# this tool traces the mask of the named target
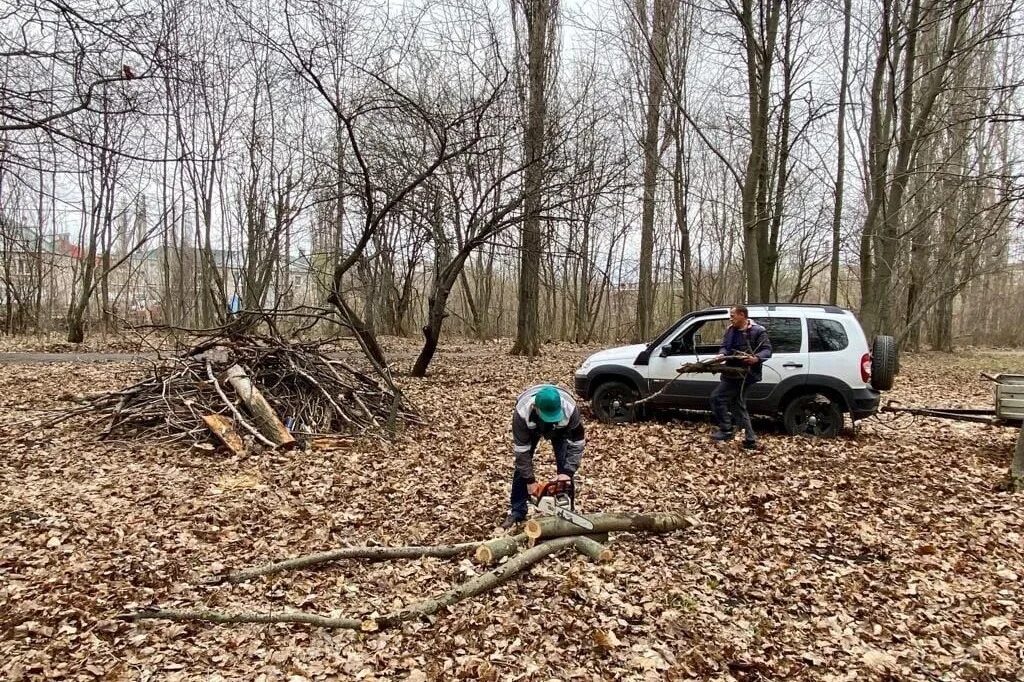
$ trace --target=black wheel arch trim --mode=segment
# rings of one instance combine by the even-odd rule
[[[833,376],[816,374],[803,375],[803,380],[798,385],[786,386],[785,390],[779,393],[779,399],[776,407],[780,412],[790,400],[797,395],[814,393],[816,389],[827,389],[839,395],[841,402],[841,406],[844,412],[852,412],[850,397],[851,388],[841,380]],[[780,387],[786,383],[782,382]]]
[[[643,398],[648,394],[648,382],[639,372],[629,367],[617,365],[603,365],[591,369],[587,375],[589,383],[589,394],[592,399],[597,386],[609,379],[625,379],[634,385]]]

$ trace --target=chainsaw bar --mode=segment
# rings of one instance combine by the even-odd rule
[[[590,520],[583,516],[574,512],[567,508],[556,503],[553,498],[546,496],[536,502],[535,507],[542,513],[554,516],[568,522],[587,530],[594,530],[594,525]]]

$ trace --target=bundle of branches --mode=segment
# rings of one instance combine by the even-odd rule
[[[79,415],[99,414],[98,422],[107,422],[100,438],[203,442],[213,436],[235,454],[244,451],[249,443],[257,442],[268,448],[293,448],[299,440],[313,436],[363,432],[376,429],[393,431],[397,424],[419,421],[390,380],[376,379],[360,371],[343,360],[326,355],[323,343],[295,344],[270,336],[232,334],[203,340],[180,355],[156,362],[146,378],[121,390],[81,399],[81,404],[52,423]]]
[[[678,374],[701,373],[719,373],[738,378],[746,374],[746,368],[727,365],[719,360],[708,360],[706,361],[687,363],[682,364],[677,370]]]

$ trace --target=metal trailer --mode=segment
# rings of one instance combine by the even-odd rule
[[[982,372],[981,377],[994,382],[994,409],[980,408],[914,407],[903,407],[895,401],[890,400],[881,408],[879,412],[916,415],[1005,426],[1013,426],[1020,427],[1024,421],[1024,374],[1008,374],[1004,373],[992,375]]]

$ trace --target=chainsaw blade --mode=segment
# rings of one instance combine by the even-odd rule
[[[549,497],[543,497],[536,505],[537,509],[545,514],[551,515],[578,526],[587,530],[594,530],[594,525],[590,520],[558,504]]]

